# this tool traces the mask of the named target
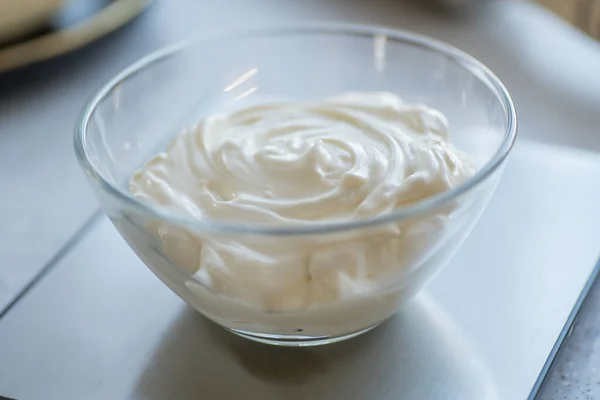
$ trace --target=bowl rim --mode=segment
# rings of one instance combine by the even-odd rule
[[[455,47],[427,36],[403,30],[362,24],[340,23],[312,23],[262,28],[251,28],[206,35],[200,35],[150,53],[124,69],[102,86],[85,105],[76,122],[73,142],[76,156],[84,172],[98,183],[102,189],[118,199],[121,203],[153,218],[162,220],[197,232],[212,233],[271,235],[281,235],[290,236],[331,233],[368,227],[407,219],[439,207],[472,190],[483,182],[503,164],[514,145],[517,134],[517,117],[515,107],[510,95],[501,80],[478,60]],[[491,159],[487,162],[472,176],[460,185],[438,194],[378,216],[350,221],[324,221],[304,226],[292,225],[260,225],[256,224],[223,222],[208,219],[204,220],[194,218],[148,203],[137,200],[130,192],[121,189],[106,180],[90,160],[86,140],[87,127],[96,107],[115,89],[123,82],[155,63],[168,58],[192,46],[213,41],[275,36],[284,34],[336,35],[365,37],[384,35],[389,39],[441,54],[469,71],[493,90],[503,105],[506,127],[502,142]]]

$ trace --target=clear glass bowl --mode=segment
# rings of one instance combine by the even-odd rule
[[[102,88],[86,106],[76,127],[75,144],[76,155],[106,213],[125,240],[157,277],[199,312],[227,329],[252,340],[281,345],[311,345],[329,343],[352,337],[371,329],[393,315],[404,302],[422,289],[439,271],[464,241],[491,197],[516,136],[516,117],[513,103],[501,82],[484,65],[457,49],[425,37],[401,31],[353,25],[322,25],[244,32],[197,40],[156,52],[126,69]],[[321,99],[350,91],[386,91],[395,93],[409,103],[421,103],[442,111],[450,121],[451,139],[457,147],[475,157],[478,172],[461,186],[374,219],[340,223],[319,223],[305,227],[234,225],[217,221],[193,219],[134,199],[127,188],[129,179],[151,156],[164,149],[172,137],[185,127],[214,112],[249,103],[277,98],[294,99]],[[348,258],[343,245],[354,242],[377,255],[376,275],[360,278],[369,280],[368,288],[307,305],[289,293],[294,290],[293,280],[307,267],[301,263],[266,265],[259,272],[237,260],[229,260],[228,270],[245,296],[237,296],[197,278],[203,262],[193,265],[181,261],[181,250],[196,246],[198,254],[218,242],[242,243],[249,248],[276,249],[279,255],[297,252],[306,243],[329,243],[330,256],[340,264],[328,272],[352,286],[354,260]],[[368,241],[386,226],[400,227],[405,254],[386,252],[387,240]],[[257,281],[257,272],[266,276]]]

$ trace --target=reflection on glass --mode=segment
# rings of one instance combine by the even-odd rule
[[[378,72],[382,72],[385,68],[386,52],[386,48],[387,36],[382,34],[374,35],[374,54],[375,68]]]
[[[237,78],[231,83],[229,85],[225,87],[224,92],[229,92],[233,90],[257,74],[258,70],[257,68],[253,68],[241,75]]]

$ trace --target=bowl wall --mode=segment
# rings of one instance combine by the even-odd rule
[[[163,282],[200,312],[225,327],[258,340],[279,343],[320,343],[346,337],[379,324],[428,283],[460,246],[486,206],[502,172],[504,157],[488,169],[500,150],[507,153],[514,137],[514,113],[510,100],[497,80],[470,57],[425,38],[369,28],[327,28],[232,36],[200,41],[162,52],[138,64],[107,86],[85,111],[76,142],[78,154],[105,211],[134,251]],[[478,183],[460,195],[414,215],[367,227],[305,235],[269,233],[220,232],[176,224],[126,201],[108,186],[126,191],[130,174],[163,148],[183,128],[212,113],[274,99],[300,100],[324,98],[350,91],[391,91],[410,103],[421,103],[444,112],[450,123],[451,140],[457,147],[473,156],[479,168],[488,170]],[[204,277],[200,271],[212,262],[210,257],[224,243],[236,243],[258,251],[277,253],[284,262],[270,266],[265,278],[256,285],[256,274],[264,272],[239,260],[222,261],[226,266]],[[351,297],[338,297],[360,273],[354,251],[358,246],[378,257],[370,288],[362,294],[358,288]],[[323,295],[319,302],[308,304],[306,289],[295,284],[304,279],[302,263],[328,258],[338,260],[334,270],[314,268],[316,286],[321,275],[328,285],[312,288]],[[386,229],[400,229],[402,239],[378,239]],[[221,274],[236,275],[238,286],[219,284]],[[315,242],[323,243],[328,250],[305,251]]]

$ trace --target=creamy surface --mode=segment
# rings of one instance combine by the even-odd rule
[[[421,105],[408,105],[392,93],[351,93],[319,102],[287,102],[263,104],[209,117],[179,134],[166,151],[156,156],[132,176],[129,188],[137,198],[182,212],[194,218],[249,224],[284,226],[307,226],[334,221],[351,221],[383,215],[449,189],[465,181],[475,171],[470,159],[449,143],[448,122],[440,112]],[[203,296],[215,295],[227,298],[235,318],[256,321],[260,313],[287,312],[303,312],[310,324],[310,316],[328,308],[352,305],[347,317],[363,327],[373,320],[393,312],[396,303],[404,294],[389,288],[391,283],[401,282],[404,275],[429,263],[434,248],[443,242],[444,230],[455,206],[448,206],[411,220],[333,235],[291,236],[245,236],[217,237],[195,233],[161,223],[151,224],[148,228],[160,239],[161,250],[171,262],[187,269],[194,277],[187,287],[202,291]],[[248,310],[258,314],[249,317]]]

